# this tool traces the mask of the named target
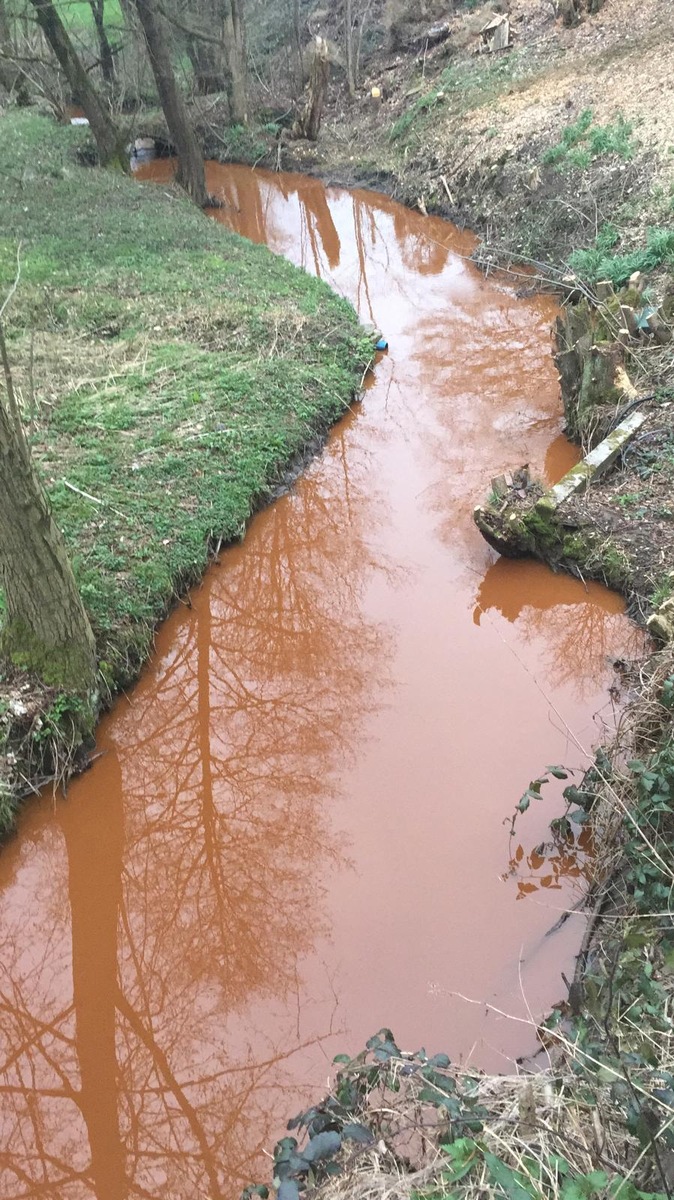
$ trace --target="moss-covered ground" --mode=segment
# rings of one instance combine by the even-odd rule
[[[179,593],[204,572],[212,545],[241,537],[251,514],[290,463],[341,415],[356,393],[370,349],[352,309],[316,279],[207,219],[178,193],[79,164],[80,132],[24,111],[0,117],[0,296],[7,294],[20,259],[20,283],[5,316],[8,347],[36,462],[70,551],[75,572],[97,640],[103,685],[110,694],[134,678],[152,646],[152,631]],[[0,764],[4,745],[5,804],[0,823],[11,820],[15,789],[38,765],[21,767],[48,696],[35,705],[6,699],[24,691],[21,679],[1,679]]]

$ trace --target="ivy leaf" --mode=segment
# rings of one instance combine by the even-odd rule
[[[446,1076],[431,1068],[430,1064],[422,1069],[420,1073],[422,1077],[439,1090],[442,1094],[451,1095],[456,1092],[456,1082],[450,1077]]]
[[[351,1123],[344,1126],[342,1133],[342,1138],[365,1144],[371,1144],[374,1140],[373,1134],[363,1125],[356,1123]]]
[[[433,1056],[429,1061],[429,1066],[439,1068],[448,1068],[450,1065],[450,1060],[449,1056],[443,1053],[440,1053]]]
[[[555,778],[561,780],[565,780],[569,777],[567,772],[562,766],[547,766],[545,770]]]
[[[281,1181],[277,1193],[277,1200],[299,1200],[299,1186],[295,1180],[286,1179]]]
[[[524,1186],[525,1177],[512,1169],[490,1152],[484,1151],[484,1158],[492,1180],[513,1200],[532,1200],[532,1192]]]
[[[302,1156],[306,1163],[312,1165],[336,1154],[341,1147],[341,1135],[334,1131],[326,1131],[316,1135],[302,1151]]]
[[[297,1148],[297,1140],[293,1137],[287,1137],[282,1139],[276,1144],[274,1152],[274,1161],[277,1163],[288,1161]]]
[[[586,824],[589,819],[589,814],[583,809],[579,808],[571,811],[568,814],[568,820],[572,823],[578,825]]]
[[[379,1045],[374,1048],[374,1057],[376,1061],[384,1063],[390,1061],[391,1058],[399,1057],[400,1052],[396,1044],[391,1039],[386,1039]]]
[[[385,1047],[391,1047],[391,1052],[388,1056],[399,1056],[400,1052],[395,1042],[394,1035],[390,1029],[384,1027],[366,1041],[366,1050],[374,1051],[375,1055]],[[382,1061],[380,1057],[379,1061]]]
[[[336,1128],[336,1117],[327,1113],[318,1113],[308,1126],[309,1137],[313,1137],[326,1130]]]
[[[575,804],[583,808],[586,806],[587,794],[573,784],[565,788],[563,792],[564,799],[570,804]]]

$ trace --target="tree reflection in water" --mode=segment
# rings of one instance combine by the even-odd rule
[[[517,622],[518,641],[540,643],[545,677],[573,687],[580,700],[596,692],[596,680],[610,671],[617,644],[621,646],[621,657],[637,657],[643,652],[644,636],[642,631],[624,621],[624,604],[621,597],[595,582],[584,584],[565,574],[554,574],[542,564],[533,561],[517,562],[500,558],[489,567],[477,590],[473,618],[476,625],[499,616],[512,625]],[[573,619],[569,619],[569,608],[573,613]]]
[[[4,1141],[0,1164],[2,1198],[47,1195],[115,1200],[129,1196],[231,1196],[259,1170],[258,1155],[282,1127],[302,1070],[283,1068],[293,1054],[337,1033],[329,975],[311,982],[328,1015],[322,1032],[304,1035],[298,999],[305,956],[329,936],[321,898],[332,868],[348,869],[343,847],[334,847],[325,812],[334,790],[330,772],[352,754],[342,732],[359,722],[366,679],[368,705],[373,701],[372,678],[385,679],[387,635],[363,619],[360,598],[373,566],[358,526],[358,470],[350,480],[343,454],[319,485],[315,478],[257,518],[255,539],[234,550],[160,636],[158,660],[133,694],[129,706],[108,722],[105,757],[97,764],[95,795],[88,776],[74,784],[68,803],[57,805],[55,822],[44,811],[31,813],[32,841],[9,850],[2,863],[0,1088]],[[32,928],[25,914],[40,914],[40,928]]]
[[[261,1171],[259,1152],[275,1140],[290,1112],[323,1085],[332,1053],[345,1048],[338,1002],[348,1007],[350,1046],[384,1021],[415,1043],[432,1038],[455,1054],[486,1038],[482,1012],[468,1018],[451,996],[459,991],[492,998],[508,1012],[526,997],[537,1012],[558,998],[553,972],[544,970],[550,921],[542,903],[515,904],[515,888],[499,881],[509,854],[502,821],[533,774],[569,746],[557,712],[583,731],[605,699],[606,659],[614,642],[625,655],[628,628],[613,597],[525,564],[493,564],[470,521],[471,506],[506,462],[543,464],[558,430],[558,395],[545,341],[550,302],[516,302],[512,287],[480,278],[466,261],[472,238],[366,193],[325,192],[319,182],[230,168],[209,170],[209,187],[226,201],[217,218],[323,276],[385,330],[392,349],[371,380],[363,419],[351,414],[334,434],[324,457],[291,494],[257,517],[249,534],[160,633],[154,662],[130,699],[107,720],[102,737],[107,754],[55,809],[34,806],[0,862],[0,1197],[104,1200],[230,1198]],[[570,846],[512,853],[522,886],[549,889],[581,868]],[[488,1030],[499,1056],[521,1054],[521,1028]],[[527,813],[527,833],[540,839],[550,817]],[[518,955],[525,940],[533,950],[522,981]],[[172,165],[157,163],[152,176],[169,179]]]

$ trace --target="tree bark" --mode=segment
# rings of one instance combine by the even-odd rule
[[[235,124],[247,125],[248,117],[246,45],[245,28],[241,0],[225,0],[225,8],[223,22],[223,33],[228,72],[228,94],[231,120]]]
[[[158,5],[160,14],[187,36],[188,53],[195,71],[195,80],[198,91],[219,90],[223,82],[227,93],[231,120],[235,124],[247,124],[248,118],[247,75],[245,22],[240,0],[205,0],[198,7],[197,20],[180,18]],[[208,64],[209,60],[216,63],[215,75],[207,65],[205,73],[201,62]]]
[[[177,179],[198,206],[203,207],[209,202],[206,188],[203,155],[187,113],[184,101],[177,84],[170,57],[163,19],[157,10],[154,0],[135,0],[137,11],[143,30],[154,77],[163,111],[178,154],[179,163]]]
[[[297,66],[296,71],[298,92],[301,93],[305,85],[306,80],[305,77],[304,62],[302,42],[302,27],[300,5],[300,0],[292,0],[292,29],[295,55]]]
[[[75,51],[67,31],[51,0],[31,0],[40,27],[59,63],[73,94],[73,98],[84,110],[97,145],[101,166],[115,166],[125,171],[129,169],[122,138]]]
[[[114,57],[105,26],[104,13],[104,0],[89,0],[98,40],[100,64],[104,81],[108,84],[114,83],[116,74],[115,69]]]
[[[18,666],[31,670],[49,685],[90,695],[95,689],[96,661],[94,637],[71,569],[62,535],[52,517],[47,499],[36,475],[14,399],[4,336],[0,325],[0,354],[8,401],[0,400],[0,583],[5,597],[6,617],[0,644],[3,654]]]
[[[328,87],[330,70],[328,46],[326,40],[317,35],[315,42],[314,52],[308,88],[308,93],[303,110],[294,127],[294,132],[298,136],[313,140],[318,138]]]
[[[345,49],[346,59],[346,63],[347,83],[350,96],[354,96],[356,87],[354,64],[353,25],[353,9],[352,0],[344,0]]]

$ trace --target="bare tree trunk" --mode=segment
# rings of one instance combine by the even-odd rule
[[[6,619],[0,645],[3,654],[17,665],[35,672],[47,684],[91,695],[95,689],[96,659],[94,639],[69,562],[63,538],[52,517],[48,502],[34,470],[15,400],[4,336],[0,325],[0,354],[8,401],[0,400],[0,581],[6,602]]]
[[[344,0],[345,49],[346,59],[346,68],[348,89],[351,96],[355,95],[356,84],[354,66],[353,25],[353,9],[352,0]]]
[[[98,40],[100,64],[104,81],[108,84],[112,84],[115,80],[115,67],[113,54],[105,27],[104,12],[104,0],[89,0]]]
[[[155,6],[154,0],[135,0],[137,10],[144,34],[150,60],[162,107],[179,158],[178,181],[198,206],[203,207],[209,202],[206,188],[203,155],[187,113],[185,104],[177,84],[170,57],[163,19]]]
[[[201,96],[223,91],[226,85],[226,72],[223,54],[219,47],[196,37],[191,37],[188,42],[187,51],[193,68],[196,90]]]
[[[228,70],[228,92],[231,119],[233,123],[245,125],[248,120],[247,74],[245,26],[241,0],[226,0],[223,22],[223,33]]]
[[[10,23],[4,0],[0,0],[0,87],[5,89],[10,95],[14,95],[21,106],[30,103],[30,97],[25,76],[13,60],[14,50]]]
[[[330,67],[328,45],[324,38],[317,36],[315,40],[315,46],[308,90],[308,95],[303,113],[297,120],[294,131],[299,136],[314,140],[318,138],[328,88]]]
[[[300,6],[300,0],[292,0],[292,30],[294,45],[295,56],[297,65],[296,70],[298,92],[301,94],[306,82],[305,76],[302,43],[302,28]]]
[[[72,91],[74,100],[82,107],[88,120],[97,145],[101,166],[114,166],[128,171],[128,163],[121,136],[76,53],[69,36],[51,0],[31,0],[40,27],[58,61]]]
[[[178,26],[187,37],[187,51],[193,68],[196,88],[198,94],[206,94],[223,91],[227,87],[228,66],[226,62],[222,31],[225,8],[224,0],[200,0],[195,12],[189,15],[197,18],[193,31],[189,22]],[[204,36],[200,36],[199,29],[203,26]]]

